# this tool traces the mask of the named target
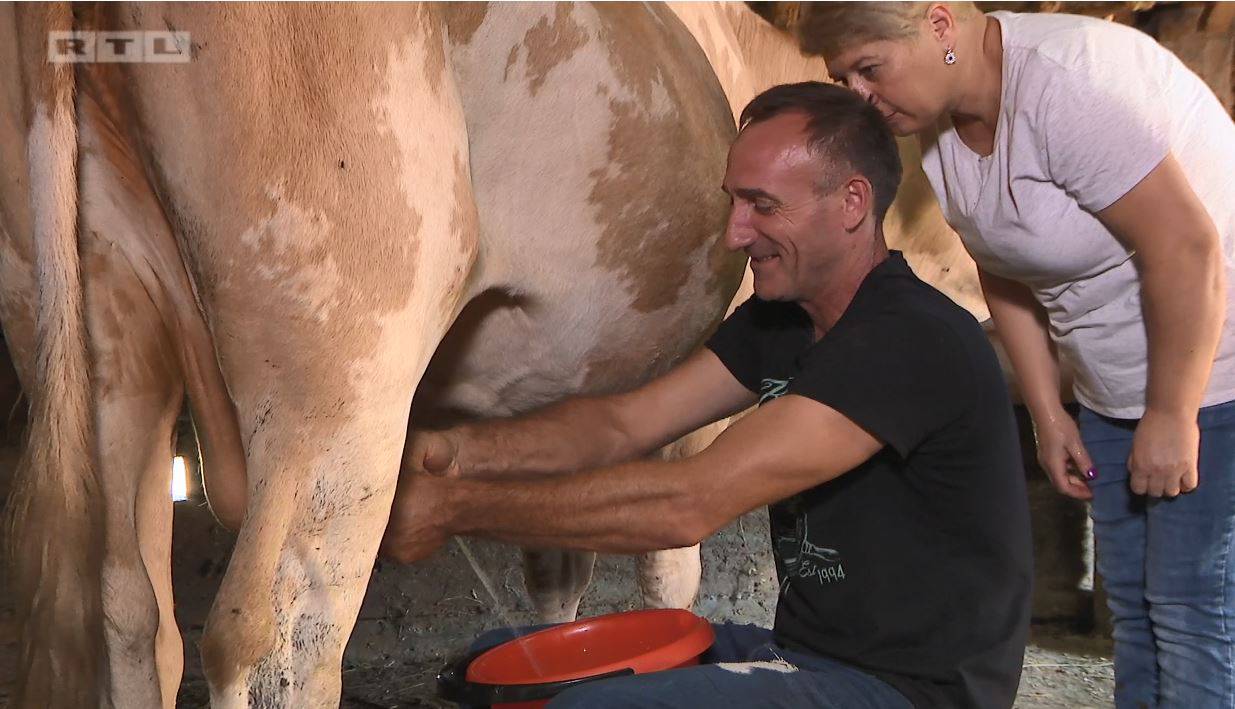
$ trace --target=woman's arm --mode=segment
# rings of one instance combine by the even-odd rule
[[[1047,332],[1045,314],[1028,288],[1022,284],[984,272],[980,268],[979,277],[998,334],[1015,372],[1023,399],[1033,419],[1038,445],[1038,459],[1058,491],[1070,497],[1086,500],[1092,497],[1084,478],[1092,479],[1096,474],[1073,421],[1063,406],[1060,395],[1060,368]]]
[[[1059,391],[1060,383],[1060,368],[1047,332],[1046,315],[1028,288],[1023,284],[990,274],[979,268],[979,280],[999,336],[1012,363],[1023,399],[1035,420],[1048,418],[1064,411]]]
[[[1138,426],[1129,465],[1133,493],[1170,496],[1196,488],[1199,439],[1196,419],[1208,381],[1225,316],[1225,282],[1220,240],[1216,227],[1174,157],[1170,155],[1125,195],[1096,215],[1120,241],[1133,251],[1141,282],[1142,304],[1148,341],[1148,374],[1145,415]]]

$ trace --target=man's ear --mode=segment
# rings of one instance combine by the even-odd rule
[[[874,208],[874,197],[872,184],[862,175],[852,175],[842,187],[842,223],[846,231],[854,231],[860,227],[872,213]]]

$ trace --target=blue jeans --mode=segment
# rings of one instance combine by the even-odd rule
[[[596,681],[578,686],[555,697],[549,704],[550,709],[577,709],[715,707],[757,707],[796,709],[807,707],[846,709],[912,709],[910,702],[889,684],[856,668],[830,659],[784,650],[773,643],[771,630],[752,625],[725,624],[712,624],[716,637],[714,645],[701,657],[701,666]],[[500,629],[482,635],[472,646],[473,651],[493,646],[515,637],[516,631]],[[519,630],[518,635],[530,633],[533,629]]]
[[[1235,401],[1200,410],[1199,488],[1173,499],[1141,497],[1130,492],[1127,465],[1137,420],[1110,419],[1082,407],[1079,420],[1082,439],[1097,469],[1092,508],[1097,556],[1096,565],[1104,583],[1113,620],[1115,647],[1115,700],[1118,708],[1163,707],[1194,709],[1235,706],[1235,426]]]

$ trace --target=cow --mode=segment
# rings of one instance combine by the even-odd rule
[[[0,318],[32,406],[29,443],[11,495],[8,533],[21,641],[18,706],[172,706],[183,662],[172,610],[169,562],[171,503],[166,494],[172,427],[186,391],[202,443],[206,490],[219,519],[241,528],[200,646],[213,702],[219,706],[335,706],[339,697],[339,665],[387,518],[414,395],[416,419],[442,412],[491,415],[519,412],[565,395],[613,392],[664,371],[697,345],[723,314],[741,277],[743,263],[718,245],[727,210],[718,186],[734,125],[724,94],[690,34],[666,7],[634,5],[368,6],[218,6],[143,4],[77,8],[50,4],[0,9],[3,180],[0,184]],[[191,36],[191,62],[171,64],[48,63],[48,33],[71,30],[175,30]]]

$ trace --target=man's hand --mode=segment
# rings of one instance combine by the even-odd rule
[[[1061,409],[1058,414],[1043,422],[1034,421],[1034,430],[1037,443],[1037,455],[1039,463],[1046,472],[1056,490],[1066,496],[1081,500],[1091,500],[1093,495],[1085,481],[1095,479],[1097,473],[1083,444],[1077,427],[1073,420]]]
[[[464,474],[458,462],[458,446],[457,437],[446,431],[411,431],[406,443],[401,468],[401,474],[415,473],[449,477],[460,477]]]
[[[1195,417],[1186,417],[1147,410],[1134,432],[1132,451],[1128,463],[1131,492],[1155,497],[1171,497],[1194,490],[1198,485],[1199,429]]]
[[[380,555],[401,563],[411,563],[426,558],[447,542],[450,536],[446,523],[448,515],[443,493],[447,481],[418,471],[405,469],[401,472],[393,503],[389,522],[380,549]]]

